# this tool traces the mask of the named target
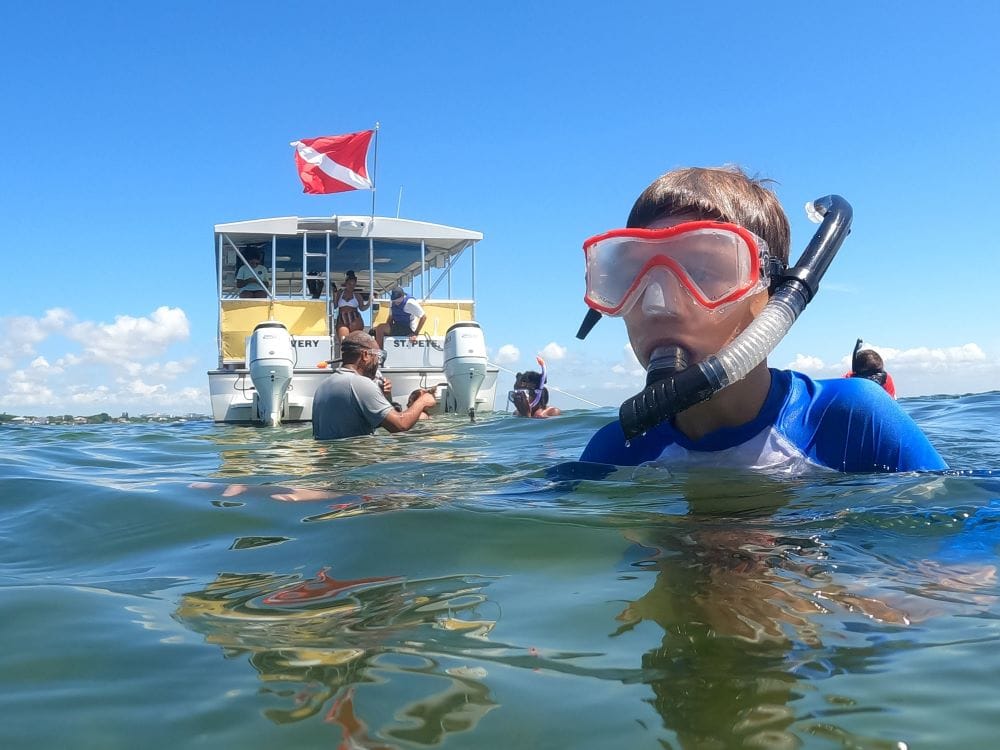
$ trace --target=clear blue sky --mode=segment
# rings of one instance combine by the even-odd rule
[[[584,343],[573,338],[583,311],[582,239],[622,225],[634,198],[656,175],[676,166],[735,163],[773,180],[793,225],[793,257],[814,229],[801,210],[807,200],[836,191],[855,206],[855,227],[816,299],[769,361],[820,376],[840,374],[857,336],[879,347],[903,395],[1000,389],[1000,336],[995,295],[1000,268],[994,199],[1000,167],[999,7],[993,2],[765,3],[295,3],[40,3],[7,5],[0,30],[3,124],[0,142],[0,219],[8,271],[0,306],[0,410],[22,414],[209,410],[206,372],[217,361],[212,232],[214,223],[272,216],[367,213],[371,194],[303,195],[293,165],[291,139],[367,129],[380,120],[378,213],[393,215],[402,185],[402,216],[479,230],[479,317],[493,353],[519,351],[509,369],[528,368],[537,352],[549,352],[550,383],[603,404],[616,405],[640,384],[621,321],[605,319]],[[557,395],[556,404],[572,409],[579,403]]]

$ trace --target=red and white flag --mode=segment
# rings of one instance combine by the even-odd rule
[[[295,160],[306,194],[324,194],[363,189],[373,189],[373,184],[368,175],[366,163],[368,150],[374,131],[370,130],[344,135],[324,136],[296,141],[289,144],[296,149]]]

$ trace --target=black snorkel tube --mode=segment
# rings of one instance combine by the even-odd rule
[[[852,373],[858,371],[859,367],[858,355],[862,349],[863,343],[863,339],[858,338],[852,353],[851,364],[851,369]]]
[[[768,302],[760,314],[734,341],[717,354],[701,362],[695,367],[688,367],[686,351],[676,346],[658,347],[652,354],[647,373],[647,384],[644,390],[620,405],[619,418],[626,439],[633,439],[688,408],[708,399],[716,392],[742,379],[774,349],[818,291],[819,283],[850,230],[853,212],[849,203],[840,196],[830,195],[808,203],[806,209],[811,219],[823,220],[796,265],[783,271]],[[589,314],[581,330],[590,322],[588,329],[600,318]]]

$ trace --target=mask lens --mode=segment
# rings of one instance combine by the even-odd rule
[[[704,298],[713,302],[720,300],[748,283],[749,250],[738,236],[717,234],[711,237],[700,233],[691,238],[691,243],[678,257],[678,262],[683,269],[688,281],[698,289]]]
[[[702,306],[711,309],[740,298],[759,286],[762,242],[738,226],[713,222],[689,222],[662,230],[620,230],[588,240],[584,246],[587,277],[586,301],[591,307],[610,315],[620,315],[630,301],[635,299],[645,286],[644,277],[653,267],[667,268]]]

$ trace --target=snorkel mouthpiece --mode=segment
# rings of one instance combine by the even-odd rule
[[[626,437],[634,437],[647,431],[664,420],[663,414],[676,414],[710,397],[715,389],[700,368],[688,367],[688,353],[682,348],[674,345],[655,348],[651,355],[647,372],[646,387],[643,391],[622,404],[619,411],[619,418]]]
[[[686,367],[687,355],[677,347],[660,347],[651,354],[645,390],[620,405],[619,418],[626,441],[635,438],[679,413],[707,399],[723,388],[742,379],[774,349],[818,291],[820,281],[850,230],[853,212],[849,203],[840,196],[829,195],[806,205],[811,218],[822,217],[822,222],[795,266],[784,272],[770,299],[761,312],[734,341],[717,354],[691,367]]]
[[[646,386],[647,386],[671,376],[688,367],[688,354],[683,348],[676,346],[662,346],[654,349],[650,357],[650,361],[647,370]]]

